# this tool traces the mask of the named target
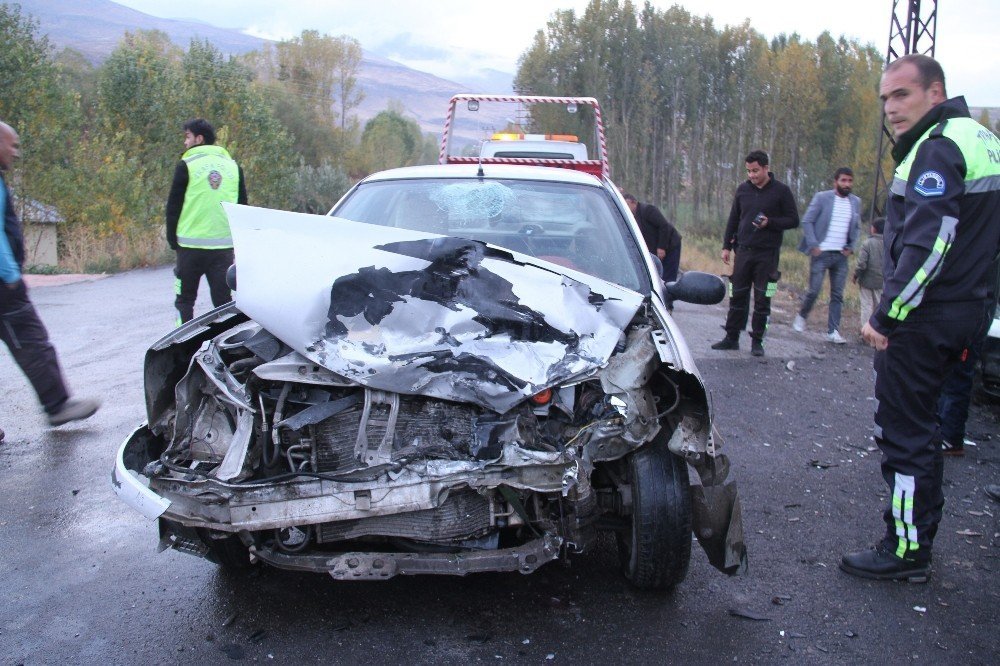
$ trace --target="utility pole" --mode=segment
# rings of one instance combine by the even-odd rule
[[[893,7],[886,60],[886,65],[904,55],[912,53],[919,53],[933,57],[935,52],[935,38],[938,0],[893,0]],[[882,116],[875,175],[876,180],[870,212],[870,220],[885,214],[885,206],[890,183],[884,172],[882,166],[885,157],[896,143],[888,125],[887,127],[884,111]]]

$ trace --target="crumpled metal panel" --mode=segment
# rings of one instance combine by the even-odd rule
[[[233,231],[239,286],[235,297],[238,308],[300,354],[337,374],[371,388],[477,404],[502,414],[528,396],[604,365],[642,302],[642,295],[576,271],[476,241],[353,222],[336,218],[224,204]]]
[[[748,565],[747,552],[742,523],[742,511],[735,480],[729,476],[730,467],[728,457],[720,453],[705,458],[702,464],[694,468],[695,473],[690,474],[692,495],[692,524],[694,533],[712,565],[719,570],[730,575],[745,573]]]

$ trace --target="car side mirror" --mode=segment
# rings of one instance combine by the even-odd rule
[[[227,270],[226,275],[226,283],[231,291],[236,291],[237,287],[237,280],[236,267],[233,263]]]
[[[665,287],[669,296],[674,300],[700,305],[712,305],[721,302],[725,296],[725,282],[718,275],[695,271],[687,271],[676,281],[666,283]]]

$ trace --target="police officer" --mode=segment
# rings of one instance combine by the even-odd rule
[[[193,318],[193,311],[201,276],[205,275],[210,289],[213,305],[217,307],[231,301],[231,293],[226,283],[226,272],[234,260],[233,247],[228,220],[220,203],[227,202],[247,203],[243,171],[224,148],[215,145],[215,131],[207,121],[199,118],[184,123],[184,143],[186,150],[176,168],[166,208],[166,231],[168,244],[177,252],[175,272],[176,307],[179,325]]]
[[[909,54],[889,63],[881,79],[880,96],[897,141],[892,153],[897,165],[890,193],[885,231],[884,291],[879,306],[862,330],[862,337],[875,348],[875,439],[883,453],[882,472],[892,494],[885,512],[886,534],[872,549],[844,555],[840,568],[851,574],[867,578],[925,582],[930,575],[931,549],[944,504],[942,485],[943,458],[936,410],[944,379],[969,348],[983,322],[991,264],[1000,249],[1000,141],[992,132],[971,119],[964,97],[947,99],[944,74],[939,64],[927,55]]]

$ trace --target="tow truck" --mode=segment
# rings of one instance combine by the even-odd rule
[[[443,132],[439,160],[440,164],[512,164],[568,168],[589,173],[599,178],[610,178],[610,171],[603,122],[598,101],[591,97],[566,97],[550,96],[458,94],[451,98]],[[463,106],[470,113],[478,113],[483,103],[515,104],[521,114],[530,115],[530,123],[536,125],[558,125],[552,133],[497,132],[482,143],[478,155],[453,155],[454,146],[452,129],[456,123],[457,110]],[[561,132],[568,125],[575,125],[582,130],[591,129],[590,149],[577,135]],[[508,117],[509,124],[518,124]],[[594,154],[597,158],[591,159],[588,154]]]

